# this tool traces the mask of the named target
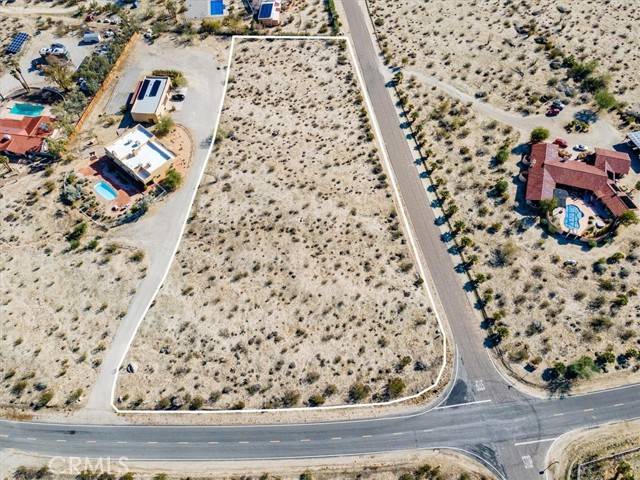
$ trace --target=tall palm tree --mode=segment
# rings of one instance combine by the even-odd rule
[[[12,60],[8,65],[10,69],[9,73],[12,77],[16,79],[27,92],[30,92],[30,88],[23,75],[21,69],[15,60]]]

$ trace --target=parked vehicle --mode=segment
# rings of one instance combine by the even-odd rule
[[[561,138],[556,138],[553,142],[553,144],[557,145],[561,148],[567,148],[568,146],[568,142],[565,140]]]
[[[63,44],[57,43],[53,43],[48,47],[41,48],[39,52],[42,58],[50,55],[61,57],[68,57],[68,50]]]
[[[81,43],[86,44],[93,44],[100,43],[101,41],[101,37],[99,33],[95,32],[86,32],[83,36]]]
[[[178,88],[176,89],[175,89],[171,97],[172,102],[173,101],[184,101],[186,97],[187,88]]]
[[[552,107],[560,110],[564,109],[566,105],[561,101],[559,100],[554,100],[551,105]]]
[[[583,144],[578,144],[574,146],[574,149],[579,152],[584,152],[590,149],[589,148],[589,147]]]
[[[556,116],[560,113],[560,109],[559,109],[552,107],[547,110],[546,115],[548,117],[552,117]]]

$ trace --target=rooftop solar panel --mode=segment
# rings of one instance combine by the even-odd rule
[[[16,34],[9,45],[6,49],[6,53],[13,54],[18,53],[22,47],[25,42],[29,39],[29,35],[23,32],[19,32],[21,33]]]
[[[149,80],[145,79],[143,82],[142,86],[139,91],[137,99],[140,100],[144,98],[148,87],[149,85]]]
[[[149,97],[155,97],[157,94],[160,86],[162,82],[159,80],[155,80],[152,86],[151,90],[149,94]]]
[[[270,18],[272,13],[273,5],[272,3],[266,3],[261,5],[258,16],[259,19]]]

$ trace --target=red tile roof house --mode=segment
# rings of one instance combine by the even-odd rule
[[[15,157],[30,157],[36,154],[46,151],[46,144],[45,139],[53,134],[54,129],[53,126],[54,119],[46,116],[38,116],[36,117],[24,117],[20,119],[0,119],[0,154],[3,154]]]
[[[560,160],[559,149],[557,145],[546,143],[538,143],[533,145],[529,156],[530,164],[525,197],[528,202],[534,202],[553,199],[554,189],[563,187],[591,192],[616,217],[636,207],[631,198],[617,187],[616,179],[628,173],[630,169],[630,157],[625,153],[602,149],[596,149],[594,164],[570,160],[566,161]]]

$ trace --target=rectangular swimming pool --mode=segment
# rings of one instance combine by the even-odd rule
[[[103,181],[99,181],[94,187],[95,192],[99,195],[104,199],[108,201],[111,201],[116,199],[118,195],[117,191],[110,185]]]
[[[210,0],[210,15],[212,16],[216,16],[223,15],[224,11],[224,5],[223,0]]]
[[[33,116],[33,117],[41,115],[41,114],[45,107],[43,105],[27,103],[17,103],[10,108],[10,113],[18,115],[27,116]]]

